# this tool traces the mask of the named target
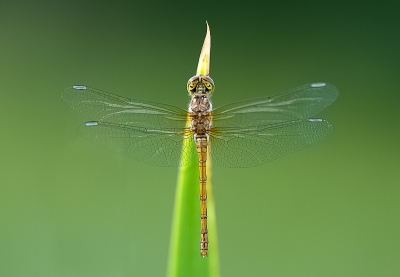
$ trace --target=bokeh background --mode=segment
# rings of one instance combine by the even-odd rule
[[[325,81],[336,85],[340,92],[338,100],[319,115],[334,125],[334,133],[314,146],[258,167],[243,169],[214,168],[213,177],[222,276],[400,276],[400,126],[399,122],[400,78],[400,5],[398,1],[224,1],[44,1],[13,1],[1,0],[0,9],[0,277],[30,276],[164,276],[166,272],[177,169],[152,167],[95,145],[79,137],[76,127],[86,120],[61,100],[60,94],[67,85],[83,84],[128,97],[167,103],[185,108],[188,101],[185,88],[187,79],[194,74],[206,29],[205,20],[210,23],[212,38],[211,75],[216,83],[214,107],[231,102],[270,95],[310,82]]]

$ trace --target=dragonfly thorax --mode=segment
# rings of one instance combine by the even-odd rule
[[[210,130],[211,126],[210,116],[209,113],[204,114],[202,113],[192,113],[192,119],[190,125],[190,131],[191,131],[197,134],[205,134]]]
[[[211,117],[210,113],[212,106],[210,100],[207,96],[203,96],[193,95],[189,105],[189,112],[192,119],[190,125],[190,131],[191,131],[197,134],[203,134],[207,133],[211,126]]]
[[[189,104],[189,111],[192,113],[209,113],[211,110],[212,106],[210,101],[208,97],[206,96],[193,96]]]

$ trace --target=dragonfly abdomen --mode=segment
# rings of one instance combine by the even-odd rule
[[[196,136],[196,146],[198,155],[199,163],[199,173],[200,195],[200,215],[201,223],[200,246],[200,252],[203,257],[208,255],[208,246],[209,242],[208,239],[207,216],[207,192],[206,187],[207,179],[206,168],[208,145],[208,138],[205,134],[201,134]]]

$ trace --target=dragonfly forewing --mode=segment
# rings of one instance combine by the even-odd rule
[[[317,114],[331,104],[338,97],[338,91],[335,86],[327,83],[314,83],[301,86],[280,94],[273,96],[239,102],[222,106],[213,110],[213,127],[217,128],[222,127],[242,127],[258,125],[266,125],[302,119],[307,119]]]
[[[130,125],[135,127],[158,128],[184,128],[187,120],[187,111],[173,106],[160,103],[130,99],[109,93],[93,88],[85,86],[73,86],[64,90],[62,97],[70,106],[89,119],[101,122],[105,121],[110,123]]]

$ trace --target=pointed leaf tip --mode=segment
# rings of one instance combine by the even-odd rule
[[[202,48],[199,59],[196,75],[203,75],[208,76],[209,74],[210,63],[210,59],[211,39],[210,30],[207,20],[206,22],[207,30],[206,34]]]

